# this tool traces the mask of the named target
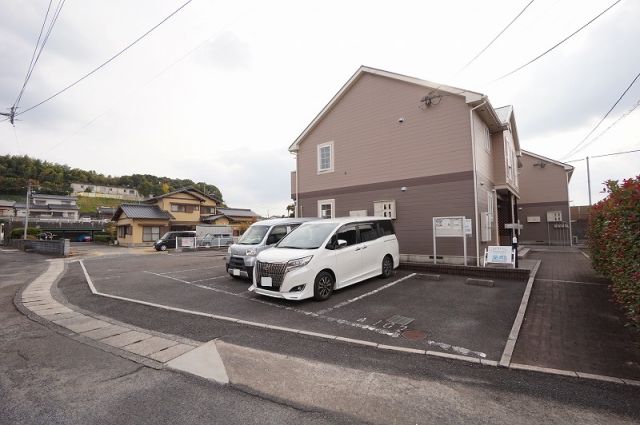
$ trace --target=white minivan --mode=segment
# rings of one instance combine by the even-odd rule
[[[249,290],[262,295],[291,300],[299,300],[313,297],[317,300],[327,300],[333,291],[376,276],[389,277],[399,265],[399,248],[392,222],[389,218],[371,217],[345,217],[341,218],[317,220],[303,224],[285,237],[273,248],[258,254],[253,273],[253,283]]]

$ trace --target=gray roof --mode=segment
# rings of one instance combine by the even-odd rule
[[[495,109],[496,113],[503,124],[507,124],[508,122],[513,108],[512,105],[508,105]]]
[[[15,201],[0,200],[0,207],[12,207],[15,205]]]
[[[233,217],[259,217],[259,215],[249,209],[231,208],[221,208],[216,208],[216,212],[223,215]]]
[[[169,212],[160,209],[157,205],[139,204],[121,204],[115,213],[113,219],[114,221],[118,220],[121,213],[124,212],[128,218],[137,219],[161,219],[166,220],[174,218]]]

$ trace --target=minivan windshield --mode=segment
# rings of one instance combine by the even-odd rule
[[[312,224],[306,224],[302,225],[282,239],[276,247],[279,248],[302,249],[317,249],[322,245],[329,235],[337,226],[335,223],[316,223]]]
[[[173,238],[174,240],[176,236],[177,236],[175,232],[167,232],[159,239],[163,240],[167,240]]]
[[[238,242],[239,244],[252,245],[256,245],[260,243],[263,239],[270,227],[271,226],[257,226],[253,225],[245,232]]]

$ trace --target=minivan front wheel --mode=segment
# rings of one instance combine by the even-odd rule
[[[167,246],[165,245],[161,245],[159,249],[161,250],[159,251],[165,251],[167,250]]]
[[[332,274],[327,271],[321,271],[317,276],[314,283],[314,299],[318,301],[323,301],[329,298],[332,294],[335,282]]]
[[[382,272],[381,276],[384,278],[387,278],[391,276],[393,272],[393,260],[391,256],[390,255],[386,255],[383,259],[382,264]]]

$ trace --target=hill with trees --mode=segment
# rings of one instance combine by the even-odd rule
[[[72,192],[70,183],[87,183],[96,185],[115,186],[136,189],[144,196],[159,195],[183,187],[193,186],[211,195],[223,200],[220,190],[214,185],[203,182],[195,182],[189,179],[178,179],[166,177],[159,177],[148,174],[135,174],[116,177],[97,173],[93,170],[89,171],[49,162],[24,156],[16,156],[6,155],[0,157],[0,195],[24,195],[29,180],[34,181],[34,189],[44,193],[66,195]]]

